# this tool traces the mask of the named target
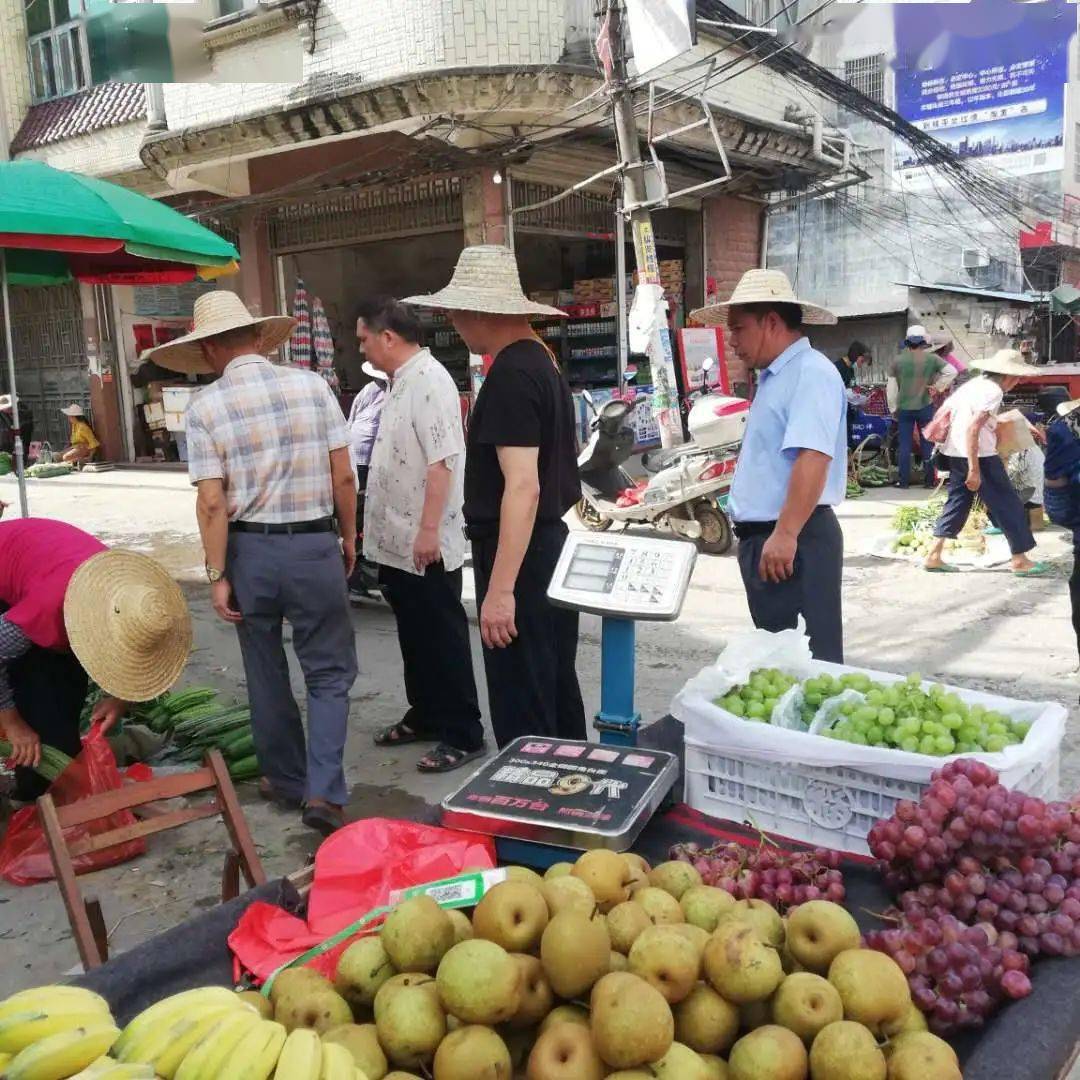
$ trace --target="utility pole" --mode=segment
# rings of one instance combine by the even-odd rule
[[[642,160],[632,94],[627,77],[626,54],[621,0],[607,0],[607,15],[611,47],[612,75],[609,87],[618,152],[624,165],[622,206],[628,208],[639,285],[661,285],[656,247],[650,210],[644,205],[647,197],[645,166]],[[682,442],[682,428],[675,382],[670,336],[662,304],[658,316],[662,323],[654,334],[648,351],[652,370],[653,392],[653,412],[659,426],[662,446],[669,447]]]

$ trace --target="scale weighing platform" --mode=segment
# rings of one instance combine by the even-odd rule
[[[482,765],[441,805],[446,826],[495,836],[500,861],[543,867],[575,857],[573,852],[597,847],[626,851],[667,796],[678,777],[679,763],[674,753],[636,748],[640,717],[634,708],[635,620],[674,621],[680,613],[696,558],[696,547],[689,542],[648,537],[570,533],[547,591],[551,603],[602,617],[601,708],[595,720],[599,743],[534,736],[519,737]]]

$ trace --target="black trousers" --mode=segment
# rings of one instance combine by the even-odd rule
[[[800,614],[805,621],[812,654],[817,659],[838,663],[843,663],[843,630],[841,592],[843,557],[843,533],[834,512],[830,507],[819,507],[808,520],[799,536],[792,577],[780,583],[767,582],[760,577],[759,566],[763,547],[771,531],[771,523],[736,526],[739,533],[738,559],[752,619],[756,627],[772,632],[795,628]]]
[[[1028,515],[1008,476],[1005,466],[997,455],[978,458],[982,485],[976,493],[966,487],[968,464],[967,459],[953,456],[950,460],[947,500],[934,529],[934,537],[955,539],[966,523],[976,496],[984,503],[996,526],[1003,531],[1013,555],[1026,553],[1036,546]]]
[[[356,523],[358,556],[356,565],[348,581],[350,591],[365,592],[372,587],[372,567],[363,558],[363,547],[362,543],[364,524],[365,492],[369,466],[365,465],[357,465],[358,489]]]
[[[484,737],[473,670],[467,617],[461,602],[462,570],[447,572],[441,563],[429,566],[423,576],[385,566],[379,568],[380,580],[396,619],[409,711],[405,720],[412,730],[435,738],[456,749],[473,751],[482,745]]]
[[[1074,558],[1074,565],[1069,581],[1072,623],[1077,644],[1078,657],[1080,654],[1080,529],[1072,530]]]
[[[562,521],[536,524],[514,590],[517,637],[507,648],[483,649],[493,731],[500,749],[519,736],[532,735],[583,740],[586,736],[585,713],[576,671],[579,613],[551,605],[546,593],[568,531]],[[479,611],[487,594],[498,545],[497,533],[473,541],[473,566]]]
[[[71,651],[53,651],[34,646],[7,667],[17,710],[22,718],[38,735],[41,741],[73,757],[81,751],[80,716],[88,691],[88,676]],[[30,768],[16,768],[16,796],[28,801],[35,799],[47,790],[49,783]]]

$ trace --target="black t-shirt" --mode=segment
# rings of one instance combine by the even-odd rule
[[[840,358],[833,362],[842,379],[843,383],[846,388],[852,386],[855,376],[854,366],[846,361],[845,358]]]
[[[505,484],[495,448],[500,447],[538,447],[539,499],[537,521],[557,521],[582,497],[577,470],[574,406],[568,382],[539,341],[527,339],[509,345],[498,354],[478,394],[469,426],[464,484],[464,517],[469,524],[497,523]]]

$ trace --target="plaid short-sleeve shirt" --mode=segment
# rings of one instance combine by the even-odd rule
[[[313,372],[273,365],[262,357],[252,355],[235,358],[217,381],[194,396],[185,416],[191,484],[212,478],[224,481],[229,519],[269,524],[310,521],[332,516],[334,508],[329,452],[350,445],[344,414],[325,380]]]

